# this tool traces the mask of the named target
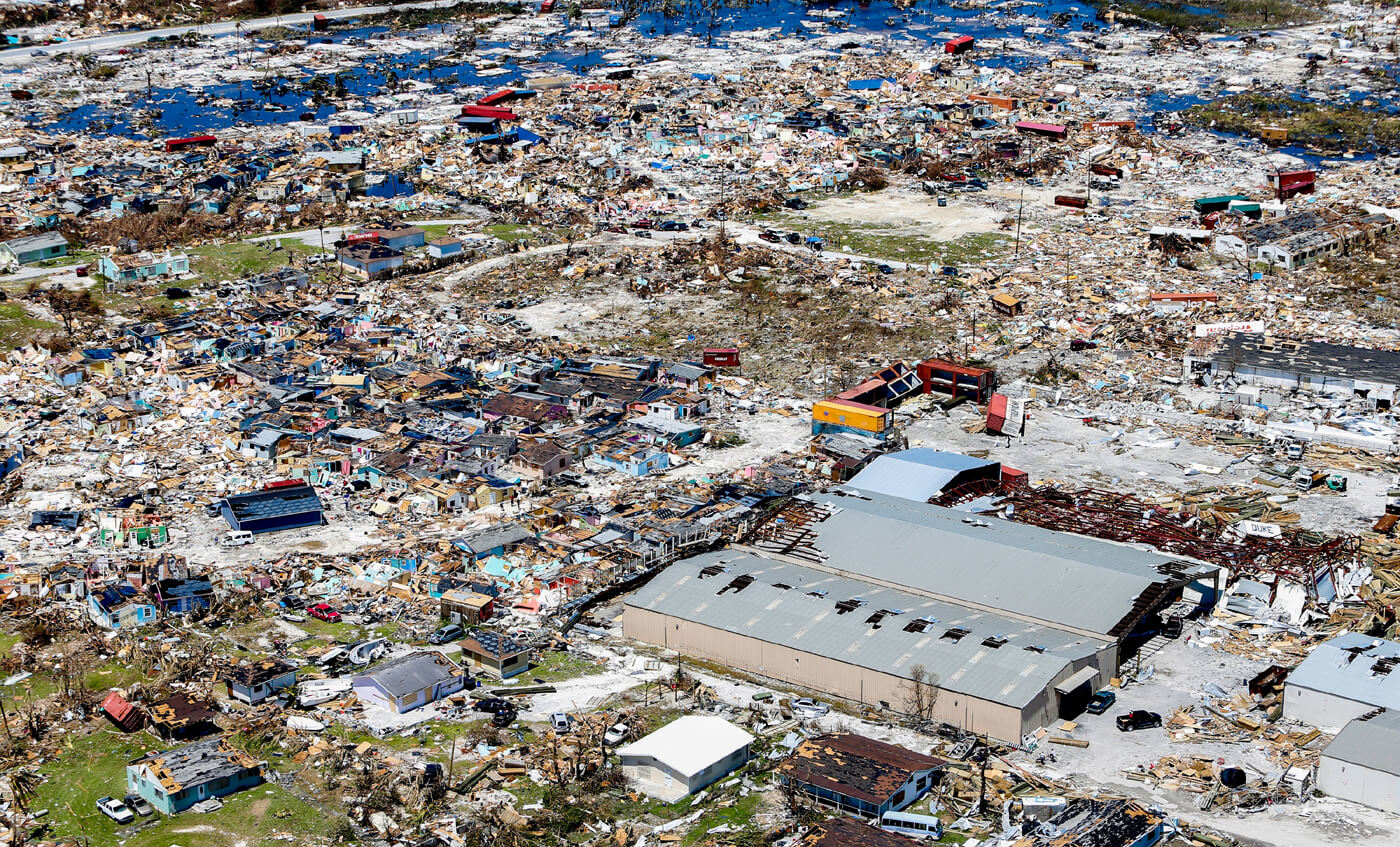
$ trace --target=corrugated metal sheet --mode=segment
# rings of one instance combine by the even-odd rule
[[[831,575],[813,568],[773,561],[747,552],[731,550],[704,554],[672,565],[629,599],[628,605],[744,635],[854,665],[907,678],[910,667],[922,664],[944,689],[1021,709],[1041,694],[1074,663],[1090,659],[1106,644],[1066,632],[878,586],[868,582]],[[842,612],[836,604],[861,600],[851,611]],[[947,634],[958,629],[967,631],[958,639]],[[870,620],[882,611],[887,613],[874,623]]]
[[[1400,643],[1375,638],[1357,633],[1346,633],[1317,646],[1301,664],[1290,673],[1286,684],[1297,686],[1370,705],[1400,710]]]
[[[1183,566],[1180,558],[1127,545],[995,519],[972,519],[964,512],[876,494],[859,497],[822,494],[810,499],[837,509],[834,515],[810,527],[816,532],[815,546],[826,554],[825,565],[858,578],[869,578],[968,603],[1004,611],[1053,624],[1107,635],[1141,595],[1155,584],[1177,579],[1167,575]],[[1217,569],[1207,565],[1186,565],[1189,571],[1207,575]]]

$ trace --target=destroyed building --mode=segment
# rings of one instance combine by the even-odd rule
[[[1186,374],[1204,379],[1232,378],[1236,381],[1286,392],[1303,391],[1346,398],[1357,397],[1369,400],[1379,409],[1389,409],[1397,401],[1396,393],[1400,386],[1400,353],[1315,341],[1290,340],[1266,335],[1233,332],[1203,341],[1186,354],[1183,367]]]

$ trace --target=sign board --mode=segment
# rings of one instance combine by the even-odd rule
[[[1280,526],[1275,524],[1246,520],[1242,520],[1236,525],[1247,535],[1268,538],[1279,538],[1282,534],[1282,530]]]
[[[1194,331],[1195,337],[1200,338],[1231,332],[1264,333],[1267,322],[1260,320],[1253,321],[1247,321],[1207,324],[1199,324],[1195,326]]]

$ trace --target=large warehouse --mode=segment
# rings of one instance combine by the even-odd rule
[[[854,489],[797,498],[761,527],[748,546],[703,554],[670,566],[626,602],[624,624],[626,636],[840,698],[906,713],[916,712],[911,672],[920,666],[927,676],[931,718],[1010,742],[1061,717],[1077,715],[1093,691],[1113,674],[1134,633],[1155,625],[1155,613],[1192,590],[1213,596],[1218,569],[1163,554]]]

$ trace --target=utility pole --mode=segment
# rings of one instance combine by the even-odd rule
[[[1024,204],[1024,187],[1020,192],[1020,202],[1018,208],[1017,222],[1016,227],[1015,250],[1015,258],[1019,259],[1019,248],[1021,237],[1021,232]]]
[[[2,697],[0,697],[0,720],[3,724],[7,740],[12,746],[14,741],[8,721],[7,711],[6,711]]]

